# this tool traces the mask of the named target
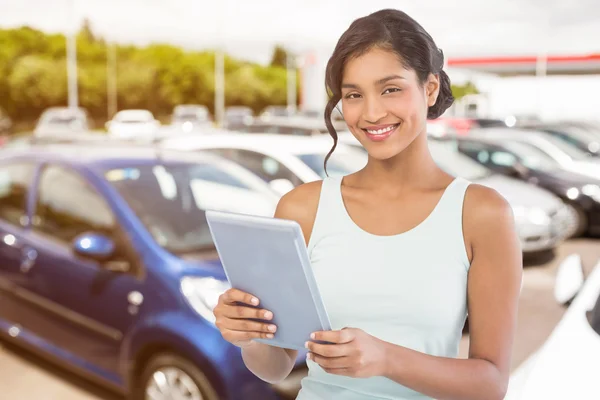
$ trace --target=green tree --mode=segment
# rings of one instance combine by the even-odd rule
[[[15,64],[8,78],[8,82],[10,87],[9,96],[13,105],[14,115],[17,119],[22,118],[36,119],[44,109],[52,106],[67,105],[67,86],[66,65],[64,61],[51,60],[35,55],[21,57]]]
[[[470,94],[478,94],[479,92],[477,88],[473,83],[469,81],[463,85],[452,85],[452,91],[453,95],[456,99],[460,99],[460,98]]]
[[[286,67],[287,63],[287,58],[288,54],[286,50],[281,46],[277,45],[274,49],[270,65],[273,66]]]

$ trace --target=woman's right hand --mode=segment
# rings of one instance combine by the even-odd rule
[[[217,305],[214,310],[214,314],[216,318],[215,324],[220,331],[224,339],[238,347],[243,348],[254,343],[252,339],[259,338],[268,339],[273,338],[276,327],[274,324],[257,321],[251,319],[272,320],[274,315],[271,311],[254,307],[259,306],[259,300],[254,296],[234,288],[231,288],[221,295]]]

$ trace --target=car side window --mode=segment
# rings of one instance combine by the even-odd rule
[[[252,172],[268,183],[276,179],[288,179],[295,187],[302,183],[296,175],[284,165],[275,159],[264,154],[249,150],[231,149],[220,149],[217,153],[223,156],[234,161]]]
[[[27,199],[32,181],[35,173],[35,165],[28,163],[15,163],[13,164],[4,164],[0,165],[0,219],[16,226],[21,226],[26,225],[27,209]]]
[[[484,165],[489,163],[490,155],[488,151],[481,145],[477,143],[473,143],[464,141],[466,142],[460,142],[459,147],[460,151],[464,154]]]
[[[70,245],[73,240],[79,235],[88,232],[96,232],[113,238],[116,230],[116,219],[111,209],[104,199],[82,176],[72,169],[60,166],[48,166],[43,169],[38,186],[36,207],[33,219],[34,230],[60,242]]]
[[[496,165],[505,167],[508,166],[514,166],[517,162],[517,158],[512,154],[507,152],[501,151],[494,151],[491,155],[491,159],[492,163]]]

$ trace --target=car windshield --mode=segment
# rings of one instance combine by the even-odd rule
[[[176,115],[175,118],[179,120],[205,120],[207,116],[200,112],[187,112],[185,113],[181,113]]]
[[[166,163],[164,164],[147,164],[107,169],[102,172],[109,183],[115,187],[159,245],[174,254],[186,254],[213,248],[212,238],[205,217],[205,210],[222,195],[215,186],[205,185],[206,182],[216,182],[229,186],[251,189],[235,177],[209,163]]]
[[[520,158],[522,163],[528,168],[541,171],[551,171],[559,168],[559,164],[552,158],[536,147],[530,144],[521,142],[509,141],[504,141],[501,146],[512,152]]]
[[[50,114],[45,116],[42,121],[42,125],[66,126],[75,127],[80,127],[84,125],[84,121],[83,118],[77,115],[69,114]]]
[[[335,152],[334,152],[327,162],[327,171],[330,176],[344,176],[355,172],[363,168],[367,161],[367,156],[357,151]],[[297,155],[303,162],[323,179],[327,177],[327,174],[325,173],[324,164],[326,153],[306,153]]]
[[[482,179],[492,174],[490,170],[465,155],[459,153],[454,142],[441,143],[435,142],[429,142],[429,148],[434,160],[438,166],[451,175],[464,178],[468,180],[475,180]]]

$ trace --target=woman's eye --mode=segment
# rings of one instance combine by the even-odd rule
[[[347,95],[346,94],[346,99],[355,99],[360,97],[360,95],[355,93],[351,93]]]
[[[387,94],[396,92],[400,92],[402,90],[398,88],[387,88],[389,89],[384,90],[383,94]]]

